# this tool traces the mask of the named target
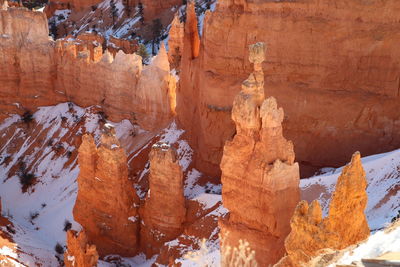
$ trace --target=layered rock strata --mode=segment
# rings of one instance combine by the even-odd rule
[[[255,251],[255,257],[260,267],[275,263],[285,254],[284,241],[290,230],[289,221],[299,200],[299,166],[294,161],[295,156],[292,142],[286,140],[282,134],[283,109],[278,107],[274,97],[264,98],[264,77],[262,69],[265,46],[262,42],[250,46],[249,60],[254,64],[254,71],[242,84],[242,90],[235,98],[232,111],[232,118],[236,125],[236,134],[231,141],[226,142],[221,163],[222,177],[221,176],[223,205],[229,210],[229,219],[220,221],[222,240],[222,256],[228,250],[239,246],[239,240],[247,241],[251,249]]]
[[[150,187],[145,200],[145,204],[140,213],[142,221],[140,234],[141,247],[148,257],[160,252],[160,248],[166,242],[176,238],[182,233],[186,215],[185,199],[183,192],[183,174],[182,169],[179,163],[175,149],[164,143],[155,143],[150,153],[150,170],[149,183]]]
[[[400,145],[400,112],[398,108],[399,93],[400,51],[398,47],[400,26],[397,21],[400,2],[395,0],[379,1],[313,0],[301,1],[265,1],[221,0],[214,11],[205,16],[201,45],[198,58],[192,61],[189,46],[185,46],[182,59],[181,90],[177,96],[177,109],[180,123],[186,131],[192,147],[196,148],[196,166],[205,173],[219,177],[219,166],[224,142],[234,134],[235,126],[231,121],[232,101],[239,91],[240,85],[252,68],[247,61],[247,46],[259,40],[268,44],[270,57],[263,64],[266,71],[264,75],[269,85],[269,94],[274,95],[285,110],[286,118],[283,125],[287,137],[294,142],[296,156],[306,176],[323,166],[342,166],[353,152],[358,150],[365,155],[397,149]]]
[[[89,245],[86,235],[84,231],[78,233],[70,229],[67,233],[67,249],[64,254],[64,263],[66,267],[92,267],[96,266],[99,258],[95,245]]]
[[[368,238],[370,232],[367,220],[364,212],[367,204],[367,196],[366,189],[367,185],[365,172],[362,166],[359,153],[358,152],[353,155],[350,163],[343,169],[342,173],[338,179],[335,191],[332,197],[329,208],[329,213],[326,218],[322,218],[322,209],[317,199],[308,205],[307,201],[301,201],[296,208],[295,212],[291,220],[291,232],[285,241],[285,247],[288,254],[275,267],[292,267],[303,266],[314,257],[320,254],[322,249],[328,249],[340,250]]]
[[[88,242],[96,246],[100,256],[112,254],[118,254],[124,256],[132,256],[136,254],[138,247],[139,224],[138,213],[139,199],[131,183],[128,179],[128,172],[127,159],[124,150],[120,147],[119,143],[114,134],[113,128],[102,135],[101,144],[97,148],[92,136],[86,134],[82,138],[82,143],[79,149],[78,160],[80,171],[78,178],[78,194],[73,211],[74,218],[83,228],[87,234]]]
[[[83,46],[72,41],[64,40],[53,41],[49,39],[47,21],[44,14],[23,9],[9,8],[6,10],[0,10],[0,62],[0,103],[0,120],[9,113],[18,113],[22,114],[28,110],[33,113],[37,107],[52,105],[62,102],[71,101],[83,107],[94,105],[100,105],[109,119],[116,121],[128,119],[139,124],[144,128],[151,130],[163,127],[173,114],[176,82],[174,77],[169,73],[168,57],[162,48],[160,54],[153,59],[152,64],[142,67],[141,57],[134,54],[128,55],[120,51],[113,57],[107,50],[103,55],[101,45],[92,47]]]

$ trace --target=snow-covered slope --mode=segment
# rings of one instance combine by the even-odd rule
[[[2,213],[13,222],[15,231],[12,238],[18,245],[18,260],[28,266],[40,264],[45,267],[58,265],[54,248],[57,243],[64,245],[66,235],[63,229],[65,220],[71,221],[73,229],[79,229],[80,225],[73,220],[72,211],[77,192],[76,179],[80,170],[77,164],[77,151],[81,134],[92,133],[98,142],[101,131],[101,124],[106,123],[98,107],[81,108],[67,102],[56,106],[42,107],[34,114],[31,121],[23,122],[21,117],[17,115],[11,116],[0,124],[0,194],[3,206]],[[160,133],[147,132],[125,120],[119,123],[107,122],[114,125],[119,139],[127,154],[130,166],[144,153],[148,153],[151,144],[159,140],[169,143],[177,148],[179,160],[183,168],[185,177],[185,196],[194,209],[194,221],[181,236],[165,244],[161,254],[172,252],[183,256],[178,260],[184,266],[196,266],[200,261],[219,267],[220,257],[217,220],[227,212],[221,204],[221,185],[212,184],[197,170],[191,164],[193,151],[184,138],[184,131],[173,122]],[[390,152],[363,158],[362,162],[367,174],[369,203],[366,212],[371,229],[375,231],[387,225],[400,209],[400,149]],[[301,181],[302,197],[307,200],[319,199],[326,214],[330,198],[342,167]],[[398,242],[398,229],[388,233],[378,230],[365,245],[361,245],[353,254],[363,257],[369,253],[374,256],[387,248],[387,244],[378,240]],[[148,191],[147,177],[148,173],[148,164],[143,162],[143,167],[132,174],[137,182],[136,191],[143,199]],[[151,266],[156,260],[158,255],[147,261],[143,254],[133,258],[119,258],[117,262],[131,266]],[[33,174],[36,178],[36,183],[23,194],[19,178],[23,172]],[[114,266],[110,262],[100,261],[100,266]],[[347,255],[341,262],[348,262],[353,255]],[[202,242],[203,236],[207,241]]]
[[[0,195],[3,206],[2,215],[9,218],[14,225],[15,234],[11,233],[13,240],[18,246],[18,260],[28,266],[40,265],[45,267],[58,265],[55,249],[57,243],[65,245],[66,234],[64,230],[65,221],[72,222],[72,229],[79,230],[81,226],[73,220],[72,210],[77,196],[77,177],[79,173],[77,162],[77,152],[82,134],[89,133],[94,135],[96,142],[99,142],[102,124],[108,123],[114,125],[118,139],[128,156],[128,165],[135,165],[136,158],[143,158],[153,143],[157,141],[167,142],[177,148],[178,157],[186,178],[185,187],[185,196],[194,206],[198,206],[197,212],[194,216],[194,222],[187,227],[191,233],[182,235],[165,245],[166,250],[174,250],[182,254],[200,247],[201,239],[196,233],[207,234],[207,245],[214,250],[219,250],[217,219],[227,212],[221,205],[221,186],[201,181],[202,174],[190,166],[193,151],[183,137],[184,132],[173,122],[164,130],[159,133],[147,132],[126,120],[116,123],[104,120],[102,111],[97,107],[81,108],[71,103],[63,103],[59,105],[41,108],[24,122],[22,116],[12,115],[0,124],[0,172],[1,178]],[[142,167],[137,173],[131,172],[132,177],[137,183],[135,187],[137,193],[143,199],[148,191],[148,163],[141,162]],[[119,262],[133,266],[149,266],[156,261],[156,256],[147,261],[142,254],[132,258],[119,258]],[[24,192],[19,177],[24,173],[33,175],[37,181]],[[179,244],[183,240],[189,240],[192,245],[187,246]],[[100,266],[115,266],[111,263],[100,261]],[[201,230],[203,224],[209,225],[206,231]],[[113,257],[109,257],[109,261],[114,262]],[[9,231],[3,226],[2,231]]]
[[[20,260],[29,266],[40,264],[44,266],[58,266],[54,248],[57,243],[65,244],[66,234],[63,229],[66,220],[72,223],[72,228],[79,229],[79,225],[73,220],[72,211],[77,193],[77,185],[76,181],[79,171],[77,160],[78,137],[85,133],[92,133],[98,141],[100,134],[99,121],[102,115],[96,107],[84,109],[71,104],[64,103],[56,106],[40,108],[33,116],[32,122],[24,123],[19,115],[14,115],[4,121],[0,126],[0,175],[1,179],[0,193],[3,209],[3,215],[7,217],[13,222],[16,232],[13,236],[13,240],[18,244]],[[133,146],[125,146],[128,155],[154,136],[135,126],[131,125],[129,121],[123,121],[119,123],[112,123],[115,127],[122,144],[127,143],[126,139],[130,137],[130,133],[135,132],[137,141],[144,136],[142,143],[138,142]],[[36,178],[36,183],[23,194],[19,178],[22,172],[33,174]]]
[[[400,252],[400,221],[399,221],[388,229],[378,231],[369,237],[366,241],[359,244],[354,247],[347,249],[343,251],[338,259],[327,267],[335,267],[337,264],[346,265],[350,264],[354,262],[361,262],[361,259],[366,259],[375,258],[389,252]]]

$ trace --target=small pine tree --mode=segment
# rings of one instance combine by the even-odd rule
[[[66,232],[72,228],[72,223],[70,221],[66,220],[65,219],[64,226],[63,230]]]
[[[56,253],[62,255],[64,253],[64,249],[62,245],[59,243],[58,242],[55,246],[55,249]]]
[[[141,56],[142,58],[142,63],[145,64],[146,64],[149,58],[149,52],[148,54],[147,49],[145,45],[144,44],[140,44],[138,49],[137,54]]]

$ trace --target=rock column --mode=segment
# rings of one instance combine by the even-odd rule
[[[139,199],[131,183],[128,179],[128,173],[127,158],[124,151],[120,146],[113,129],[107,131],[103,134],[100,146],[96,147],[93,137],[89,135],[84,135],[79,151],[78,161],[80,169],[80,173],[78,177],[78,196],[73,211],[74,219],[85,229],[90,243],[95,244],[100,255],[117,254],[124,256],[134,256],[137,251],[139,224],[138,211]]]
[[[367,195],[366,191],[367,183],[365,173],[361,163],[360,155],[357,151],[353,156],[350,163],[344,168],[338,180],[335,191],[332,197],[328,216],[323,219],[321,206],[316,199],[309,206],[307,201],[300,201],[291,220],[291,232],[285,241],[285,245],[288,255],[281,260],[275,267],[296,267],[307,263],[314,257],[322,253],[322,249],[328,248],[338,250],[345,248],[367,238],[371,232],[364,212],[367,204]]]
[[[149,178],[150,188],[147,194],[144,207],[141,210],[141,217],[142,221],[141,230],[141,246],[147,256],[151,256],[159,252],[159,248],[166,242],[172,240],[182,233],[186,214],[185,200],[183,190],[183,174],[176,155],[176,151],[166,143],[156,143],[152,148],[150,155],[150,174]]]
[[[265,56],[265,46],[262,42],[257,44],[250,46],[249,57],[254,66],[254,70],[246,81],[242,82],[242,90],[235,98],[232,111],[232,118],[236,125],[236,134],[232,141],[226,142],[220,167],[222,171],[222,191],[223,205],[231,212],[228,219],[220,221],[222,237],[222,254],[226,254],[229,249],[239,247],[239,240],[247,241],[251,249],[255,251],[255,258],[260,267],[276,263],[284,254],[284,241],[290,230],[289,221],[299,200],[299,165],[293,161],[295,157],[292,142],[286,140],[282,134],[282,123],[284,116],[282,108],[278,108],[275,98],[271,97],[264,99],[264,77],[261,64]],[[223,258],[222,265],[227,265]]]

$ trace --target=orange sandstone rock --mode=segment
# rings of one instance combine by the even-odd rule
[[[180,15],[176,14],[171,24],[171,27],[169,33],[168,47],[169,49],[168,53],[168,57],[171,68],[171,69],[175,69],[178,70],[180,65],[180,61],[182,56],[183,45],[184,31],[184,23],[180,21],[179,16]]]
[[[194,59],[198,57],[200,48],[200,40],[198,30],[198,24],[196,15],[195,10],[195,6],[194,2],[190,1],[187,6],[187,10],[186,11],[187,13],[185,29],[185,37],[190,39],[189,40],[192,59]]]
[[[66,267],[91,267],[96,266],[99,258],[95,245],[89,245],[86,234],[83,230],[78,233],[70,229],[67,233],[67,249],[64,254],[64,263]]]
[[[330,204],[329,215],[323,219],[321,206],[317,200],[313,201],[309,207],[307,201],[300,201],[291,220],[291,232],[285,241],[285,246],[288,256],[284,257],[275,267],[296,267],[305,264],[320,253],[322,249],[328,248],[338,250],[342,249],[365,239],[369,236],[370,232],[364,211],[367,204],[367,195],[366,190],[367,184],[365,174],[361,162],[359,153],[358,152],[353,155],[350,163],[343,169],[342,173],[338,179],[335,191]]]
[[[100,105],[110,120],[117,121],[128,119],[139,124],[149,130],[160,128],[169,121],[174,112],[176,80],[169,73],[168,59],[166,53],[161,49],[160,54],[150,65],[142,69],[142,64],[140,56],[119,51],[114,57],[107,51],[103,54],[101,46],[89,45],[90,36],[86,36],[89,40],[81,42],[65,40],[49,41],[47,21],[43,13],[30,11],[23,9],[9,8],[7,11],[0,10],[0,73],[0,119],[6,117],[8,113],[23,113],[27,110],[34,112],[37,107],[52,105],[62,102],[70,101],[84,107],[94,105]]]
[[[251,249],[255,251],[256,260],[261,267],[276,263],[284,254],[284,241],[290,230],[289,222],[299,198],[299,169],[298,164],[294,162],[294,155],[293,144],[282,136],[282,122],[284,117],[282,108],[278,108],[275,98],[271,97],[264,100],[264,77],[261,67],[261,63],[264,59],[264,53],[265,47],[263,43],[258,43],[250,47],[250,61],[254,63],[254,71],[242,85],[242,90],[235,98],[232,111],[232,118],[236,125],[236,134],[232,141],[226,142],[221,163],[222,177],[221,176],[223,205],[230,211],[229,219],[220,221],[222,237],[222,255],[228,247],[238,247],[240,239],[249,242]]]
[[[83,226],[87,234],[89,243],[96,245],[98,251],[100,256],[104,256],[110,254],[118,254],[124,256],[133,256],[137,252],[138,244],[139,221],[137,208],[139,204],[139,199],[131,183],[128,179],[128,174],[127,159],[124,151],[119,145],[118,140],[114,137],[113,128],[110,132],[103,134],[100,146],[97,148],[91,135],[84,135],[82,138],[82,143],[79,149],[78,161],[80,170],[78,178],[78,194],[73,211],[74,219]]]
[[[180,91],[177,96],[177,112],[180,124],[185,129],[191,145],[195,150],[195,165],[204,173],[219,177],[219,166],[225,141],[231,138],[235,131],[230,112],[233,100],[240,90],[240,83],[246,78],[252,67],[248,62],[247,45],[260,41],[268,44],[269,58],[263,64],[265,70],[264,77],[269,86],[267,94],[275,97],[285,111],[284,129],[287,137],[294,142],[296,157],[302,168],[303,175],[312,174],[316,169],[326,166],[342,166],[353,152],[359,150],[364,156],[400,148],[400,112],[398,108],[399,94],[398,75],[400,71],[399,28],[397,20],[400,2],[396,0],[378,1],[317,0],[295,1],[269,1],[219,0],[215,10],[205,16],[199,56],[196,60],[191,60],[191,54],[183,51]],[[185,42],[184,50],[193,51]]]
[[[149,178],[150,188],[146,197],[144,206],[141,210],[141,216],[142,222],[140,234],[141,246],[148,257],[158,253],[161,246],[166,242],[176,238],[182,233],[186,215],[185,199],[183,192],[183,173],[176,156],[176,151],[166,143],[156,143],[152,148],[150,155],[150,174]]]

